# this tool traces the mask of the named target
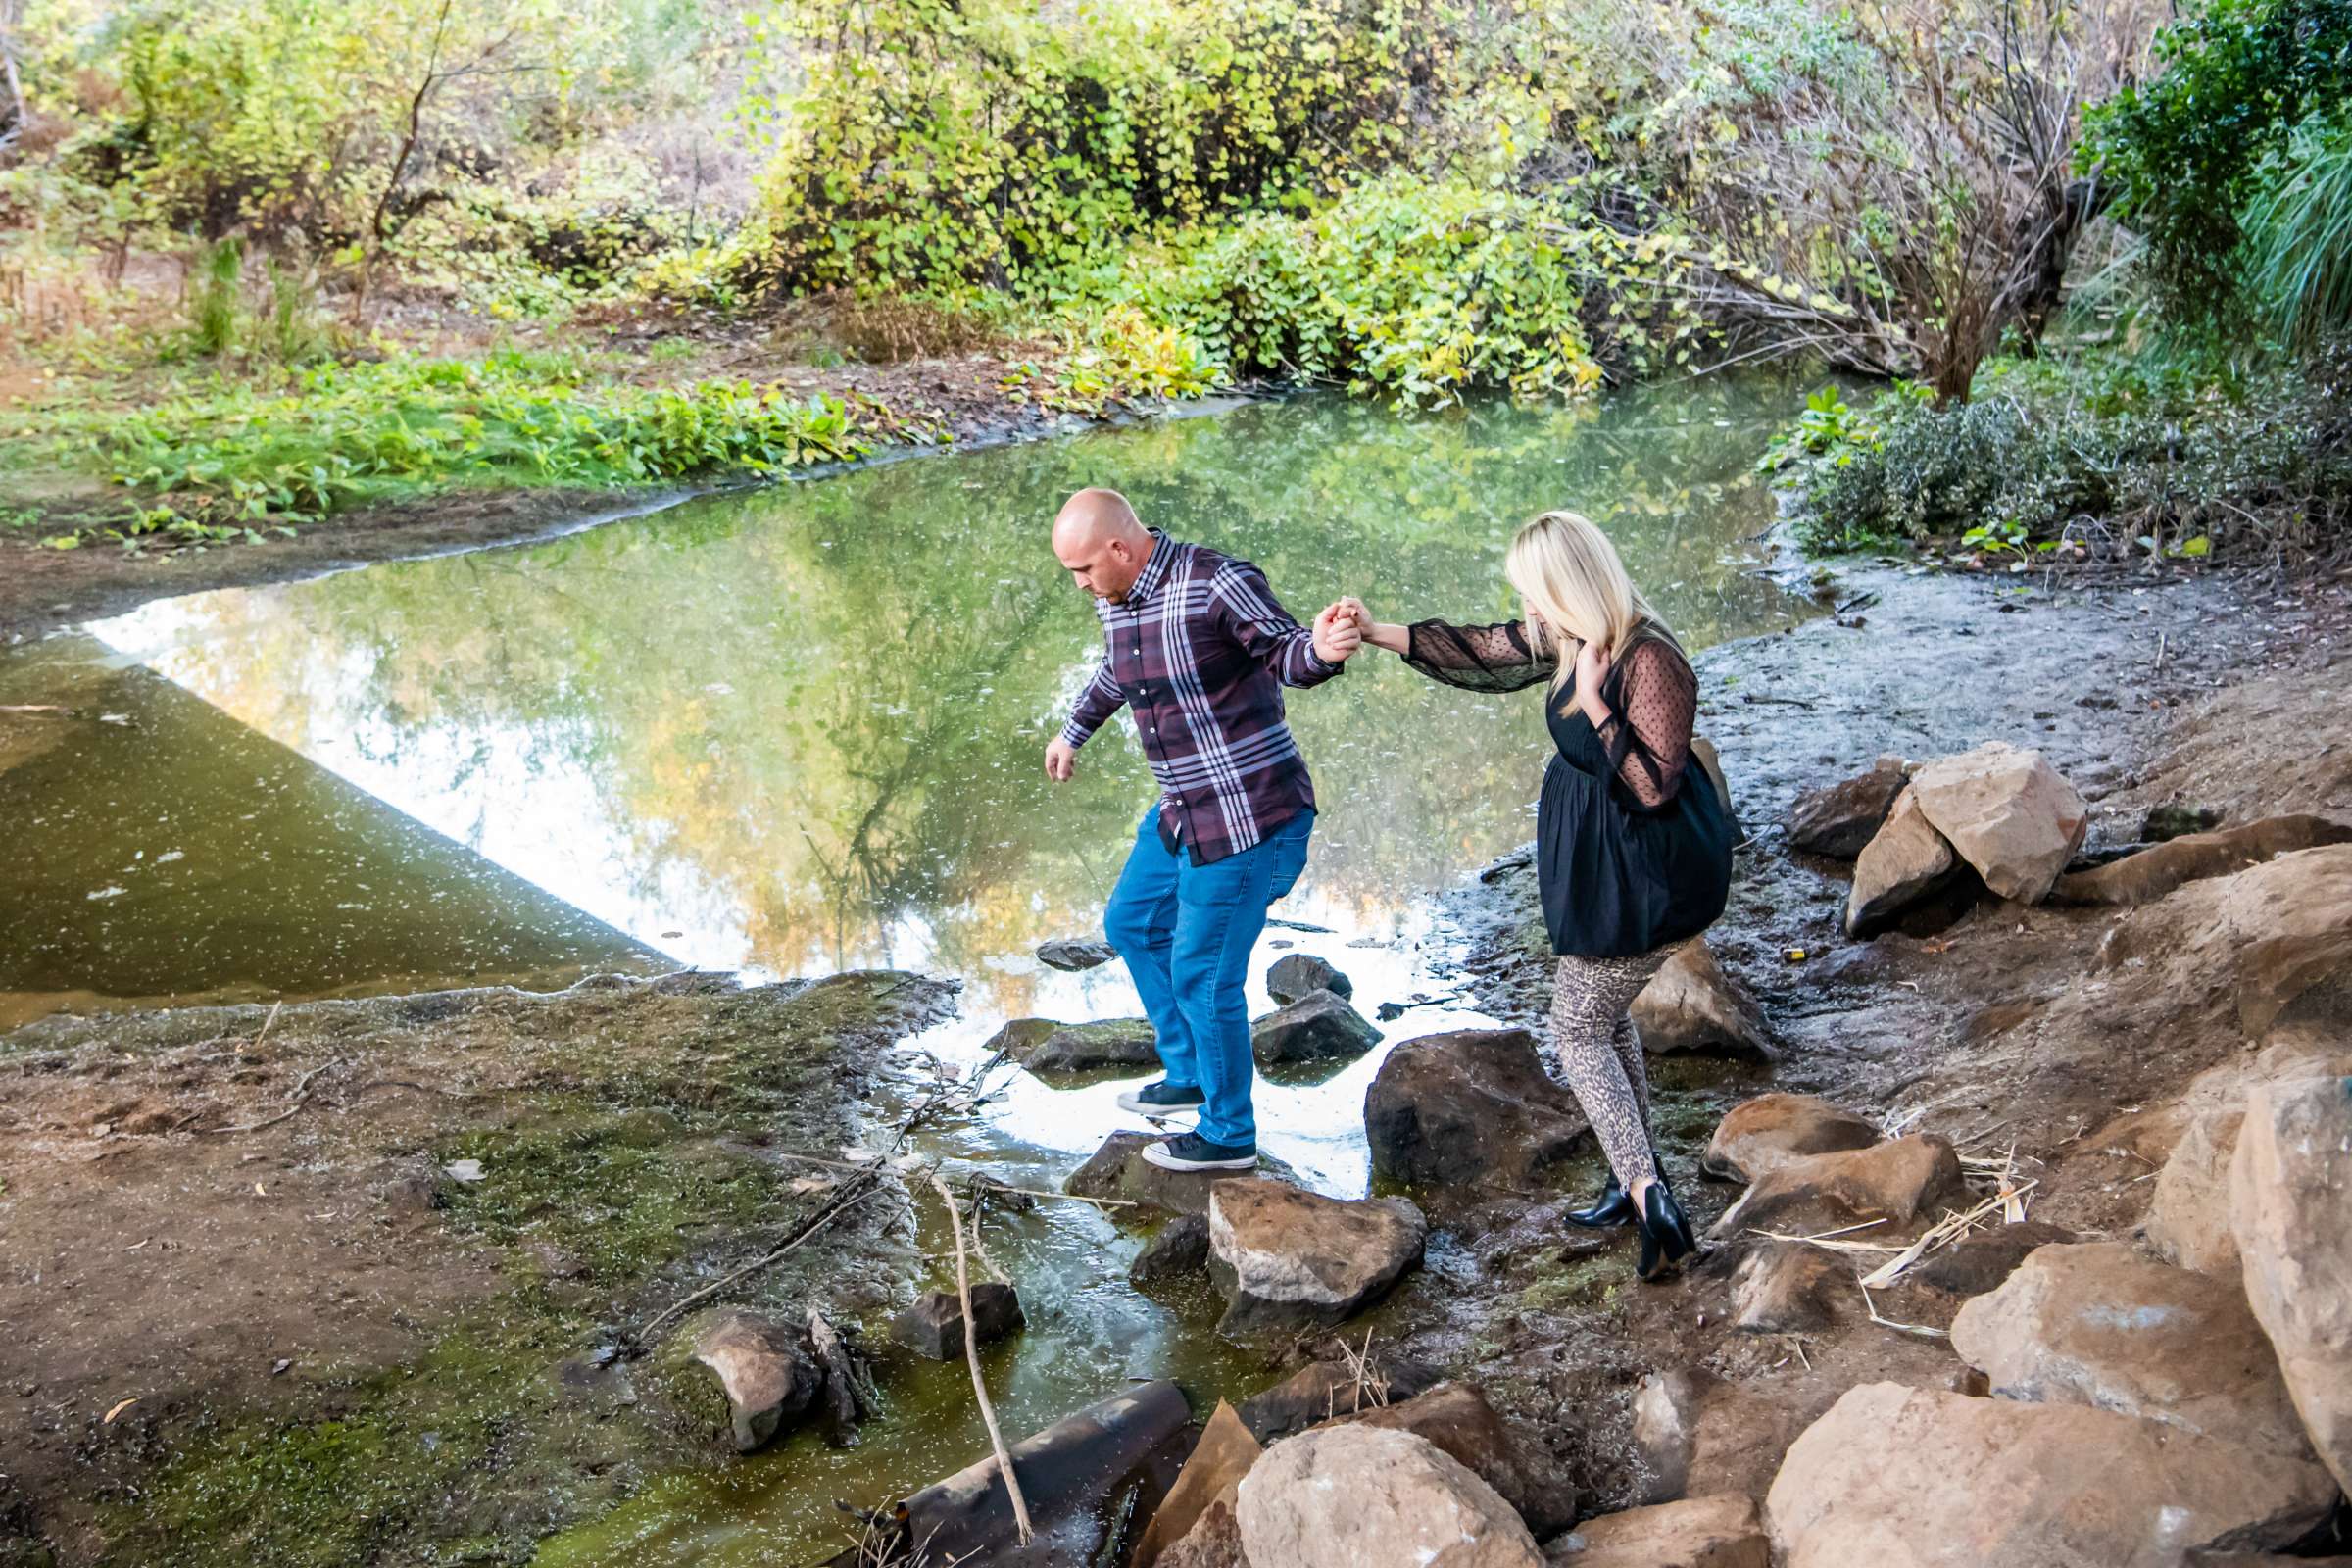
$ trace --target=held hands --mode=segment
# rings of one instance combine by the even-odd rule
[[[1360,604],[1342,599],[1327,607],[1316,615],[1313,625],[1313,644],[1316,655],[1326,662],[1336,664],[1344,663],[1361,647],[1369,618],[1359,618]]]

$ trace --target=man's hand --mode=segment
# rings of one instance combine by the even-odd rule
[[[1057,783],[1066,782],[1073,776],[1077,750],[1058,736],[1049,742],[1045,755],[1045,769],[1048,777]]]
[[[1333,604],[1317,614],[1313,627],[1313,644],[1316,655],[1327,663],[1342,664],[1360,648],[1363,637],[1362,626],[1345,600]]]

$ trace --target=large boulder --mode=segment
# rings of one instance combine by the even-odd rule
[[[1953,847],[1920,810],[1915,790],[1903,790],[1886,820],[1858,857],[1845,907],[1844,926],[1849,937],[1868,938],[1889,928],[1903,911],[1950,882],[1961,864]]]
[[[1232,1505],[1240,1482],[1263,1452],[1261,1443],[1248,1431],[1230,1404],[1219,1401],[1167,1495],[1155,1509],[1131,1558],[1132,1568],[1155,1568],[1155,1564],[1190,1563],[1201,1568],[1217,1561],[1239,1561],[1239,1529],[1232,1519]],[[1183,1552],[1172,1552],[1179,1543],[1192,1542]],[[1221,1520],[1210,1521],[1211,1512],[1221,1512]],[[1231,1555],[1227,1557],[1225,1537],[1229,1535]]]
[[[2060,876],[2049,897],[2052,904],[2129,906],[2159,900],[2186,882],[2233,873],[2281,855],[2320,846],[2352,843],[2352,826],[2312,815],[2284,815],[2267,818],[2223,831],[2190,833],[2150,847],[2102,866]]]
[[[892,1321],[892,1335],[897,1342],[920,1355],[937,1360],[956,1359],[965,1353],[966,1327],[958,1293],[935,1291],[922,1294]],[[986,1281],[971,1284],[972,1314],[977,1328],[972,1342],[984,1345],[1020,1329],[1025,1321],[1014,1287],[1002,1282]]]
[[[1302,1063],[1352,1060],[1380,1043],[1380,1031],[1340,995],[1328,990],[1320,990],[1252,1023],[1250,1051],[1261,1068]]]
[[[720,1308],[701,1320],[692,1333],[692,1357],[714,1374],[728,1402],[735,1449],[746,1454],[760,1448],[812,1404],[822,1385],[823,1371],[808,1349],[802,1329],[743,1308]]]
[[[1797,797],[1788,824],[1788,844],[1792,850],[1842,859],[1855,859],[1883,825],[1907,780],[1902,758],[1881,757],[1871,770],[1843,781],[1809,791]]]
[[[1967,1301],[1950,1327],[1953,1348],[1986,1375],[1996,1396],[2027,1401],[2082,1404],[2151,1419],[2302,1461],[2311,1456],[2277,1359],[2236,1283],[2149,1260],[2123,1243],[2085,1243],[2041,1247],[1999,1289]]]
[[[1422,1437],[1355,1423],[1304,1433],[1268,1450],[1240,1485],[1236,1510],[1247,1559],[1267,1568],[1543,1568],[1544,1559],[1527,1528],[1505,1500],[1476,1475]]]
[[[1630,1005],[1632,1017],[1644,1051],[1653,1054],[1712,1052],[1766,1055],[1770,1050],[1761,1010],[1743,985],[1725,974],[1703,937],[1686,942]]]
[[[2236,956],[2236,995],[2240,1023],[2251,1037],[2262,1037],[2310,995],[2319,1007],[2340,1021],[2351,1009],[2344,996],[2345,982],[2352,981],[2352,845],[2312,849],[2282,856],[2231,879],[2220,914],[2242,944]]]
[[[2040,902],[2084,840],[2089,810],[2082,798],[2039,752],[2019,750],[1998,742],[1926,764],[1913,775],[1909,794],[1926,819],[2000,897],[2027,904]]]
[[[1104,1020],[1060,1026],[1039,1040],[1016,1059],[1032,1073],[1071,1073],[1108,1067],[1156,1069],[1162,1064],[1155,1048],[1155,1031],[1147,1019]]]
[[[1403,1199],[1338,1200],[1260,1177],[1217,1181],[1209,1201],[1210,1273],[1229,1302],[1219,1332],[1236,1335],[1340,1323],[1381,1295],[1421,1258],[1428,1226],[1419,1208]]]
[[[1487,1183],[1523,1188],[1583,1151],[1591,1137],[1590,1125],[1572,1092],[1547,1076],[1527,1030],[1446,1032],[1406,1042],[1392,1050],[1366,1092],[1365,1121],[1373,1173],[1384,1180],[1457,1188]]]
[[[1628,1510],[1584,1521],[1569,1534],[1546,1544],[1547,1562],[1554,1568],[1770,1568],[1770,1541],[1754,1497],[1745,1494],[1724,1494]]]
[[[1746,1184],[1789,1162],[1808,1155],[1867,1149],[1881,1140],[1875,1122],[1815,1097],[1775,1092],[1750,1099],[1734,1107],[1720,1122],[1699,1162],[1705,1175]]]
[[[1953,1146],[1939,1136],[1918,1134],[1850,1152],[1806,1155],[1783,1164],[1755,1181],[1709,1232],[1720,1240],[1750,1229],[1826,1231],[1875,1219],[1886,1221],[1874,1240],[1928,1216],[1965,1195],[1962,1172]]]
[[[1161,1213],[1206,1215],[1212,1187],[1220,1180],[1230,1179],[1235,1172],[1179,1172],[1164,1169],[1143,1158],[1143,1150],[1152,1143],[1165,1141],[1163,1135],[1140,1131],[1123,1131],[1111,1134],[1090,1158],[1064,1181],[1062,1190],[1074,1196],[1137,1204]],[[1260,1170],[1281,1180],[1295,1180],[1297,1174],[1277,1160],[1261,1155]],[[1138,1220],[1150,1220],[1154,1215],[1135,1215]]]
[[[2288,1390],[2313,1444],[2338,1483],[2352,1490],[2352,1076],[2328,1076],[2260,1085],[2250,1092],[2231,1168],[2231,1213],[2248,1302],[2276,1350]]]
[[[1278,1004],[1288,1005],[1304,1000],[1318,991],[1329,991],[1343,998],[1352,998],[1352,982],[1347,975],[1322,958],[1304,954],[1291,954],[1277,960],[1269,967],[1265,979],[1268,993]]]
[[[1766,1499],[1774,1544],[1787,1568],[2172,1568],[2188,1549],[2224,1543],[2240,1547],[2271,1547],[2292,1542],[2327,1516],[2335,1499],[2335,1484],[2324,1469],[2141,1418],[2077,1405],[2031,1404],[1878,1383],[1850,1389],[1791,1446]]]
[[[1466,1383],[1446,1382],[1415,1396],[1338,1415],[1329,1424],[1352,1423],[1409,1432],[1427,1440],[1492,1486],[1539,1537],[1569,1525],[1576,1515],[1573,1491],[1540,1487],[1515,1442],[1480,1390]]]

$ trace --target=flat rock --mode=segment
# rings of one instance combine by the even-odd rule
[[[1797,798],[1788,823],[1788,845],[1793,850],[1842,859],[1855,859],[1883,825],[1906,782],[1903,759],[1883,756],[1871,770],[1842,781],[1808,791]]]
[[[1643,1049],[1651,1054],[1705,1053],[1767,1055],[1771,1053],[1761,1010],[1745,987],[1723,971],[1704,938],[1687,941],[1631,1004],[1631,1013]]]
[[[1158,1068],[1161,1064],[1155,1046],[1155,1033],[1148,1020],[1139,1018],[1098,1021],[1060,1026],[1035,1043],[1019,1060],[1032,1073],[1067,1073],[1106,1067]]]
[[[1251,1026],[1251,1053],[1257,1064],[1267,1067],[1303,1063],[1352,1060],[1380,1043],[1380,1031],[1342,996],[1329,990],[1317,990],[1304,998],[1257,1020]]]
[[[800,1328],[743,1308],[722,1308],[711,1313],[698,1325],[692,1340],[692,1357],[716,1376],[729,1406],[736,1451],[750,1453],[765,1446],[790,1422],[809,1408],[821,1387],[822,1372],[809,1352]]]
[[[1413,1434],[1356,1424],[1325,1428],[1298,1436],[1269,1449],[1239,1486],[1236,1510],[1246,1556],[1263,1568],[1542,1568],[1544,1559],[1525,1524],[1495,1491],[1431,1443]]]
[[[1552,1568],[1770,1568],[1770,1541],[1754,1497],[1743,1494],[1718,1494],[1640,1508],[1585,1520],[1569,1534],[1546,1544],[1547,1560]]]
[[[1208,1252],[1208,1226],[1204,1214],[1180,1214],[1166,1223],[1141,1250],[1129,1269],[1130,1282],[1139,1286],[1205,1269]]]
[[[1043,1042],[1066,1026],[1057,1020],[1039,1017],[1022,1017],[1008,1020],[988,1039],[983,1048],[993,1054],[1000,1054],[1009,1060],[1022,1063]]]
[[[1229,1302],[1218,1331],[1234,1335],[1340,1323],[1376,1298],[1421,1259],[1428,1225],[1417,1206],[1402,1199],[1338,1200],[1261,1177],[1216,1181],[1209,1200],[1210,1273]]]
[[[1913,774],[1909,793],[1927,820],[1981,876],[1992,893],[2015,902],[2033,905],[2044,898],[2084,838],[2089,812],[2081,796],[2039,753],[1993,742],[1961,755],[1932,761]]]
[[[1904,909],[1928,897],[1951,879],[1961,864],[1953,847],[1921,811],[1915,791],[1907,787],[1898,797],[1887,817],[1859,855],[1845,908],[1844,925],[1849,937],[1871,937],[1891,926]]]
[[[1302,1001],[1318,991],[1329,991],[1343,998],[1352,998],[1352,982],[1347,975],[1322,958],[1303,954],[1292,954],[1274,962],[1265,976],[1267,991],[1276,1003],[1286,1005]]]
[[[1752,1228],[1813,1233],[1879,1218],[1889,1222],[1879,1234],[1888,1235],[1966,1196],[1958,1157],[1948,1141],[1936,1135],[1917,1134],[1857,1151],[1807,1155],[1788,1161],[1756,1180],[1709,1232],[1720,1240]]]
[[[1836,1322],[1838,1293],[1850,1285],[1851,1273],[1840,1269],[1822,1250],[1802,1244],[1769,1241],[1750,1250],[1738,1266],[1732,1282],[1735,1330],[1753,1333],[1810,1333],[1828,1329]]]
[[[1064,1181],[1062,1190],[1075,1196],[1135,1203],[1169,1214],[1207,1215],[1211,1189],[1217,1181],[1236,1177],[1236,1172],[1175,1172],[1154,1165],[1142,1157],[1142,1152],[1149,1144],[1164,1141],[1166,1136],[1138,1130],[1112,1133],[1090,1158]],[[1297,1175],[1280,1161],[1260,1155],[1260,1173],[1295,1183]]]
[[[1452,1188],[1491,1184],[1524,1188],[1582,1152],[1591,1138],[1590,1125],[1572,1092],[1550,1079],[1538,1056],[1535,1038],[1524,1029],[1450,1032],[1407,1041],[1391,1051],[1365,1094],[1365,1121],[1373,1173],[1382,1179]]]
[[[2050,894],[2050,902],[2061,905],[2130,906],[2161,899],[2186,882],[2234,873],[2281,855],[2321,846],[2352,843],[2352,826],[2306,813],[2265,818],[2233,828],[2175,837],[2094,869],[2061,875]]]
[[[1335,1416],[1331,1424],[1350,1423],[1408,1432],[1425,1439],[1493,1487],[1538,1537],[1571,1525],[1576,1513],[1574,1492],[1566,1487],[1542,1488],[1518,1446],[1483,1394],[1472,1384],[1448,1381],[1409,1398]]]
[[[898,1343],[927,1358],[946,1361],[965,1354],[965,1325],[957,1293],[936,1291],[925,1293],[892,1320],[892,1336]],[[1001,1282],[985,1281],[971,1284],[972,1308],[978,1331],[976,1343],[984,1345],[1021,1328],[1025,1321],[1014,1287]]]
[[[1040,945],[1034,953],[1038,960],[1050,967],[1066,972],[1084,971],[1108,963],[1116,957],[1115,952],[1104,942],[1073,939],[1054,939]]]
[[[2275,1354],[2235,1282],[2153,1261],[2121,1243],[2051,1245],[2035,1250],[1999,1289],[1967,1301],[1950,1328],[1954,1351],[1986,1374],[1994,1396],[2028,1401],[2080,1404],[2146,1418],[2300,1461],[2311,1457]]]
[[[2329,1075],[2260,1085],[2251,1091],[2231,1168],[2231,1215],[2249,1306],[2275,1348],[2288,1391],[2314,1446],[2338,1483],[2352,1489],[2352,1077]]]
[[[1790,1446],[1765,1504],[1776,1550],[1786,1568],[2168,1568],[2188,1549],[2218,1544],[2268,1548],[2292,1541],[2326,1517],[2335,1500],[2333,1480],[2319,1465],[2289,1461],[2158,1422],[2079,1405],[2032,1404],[1877,1383],[1850,1389]]]
[[[1715,1178],[1747,1183],[1803,1156],[1867,1149],[1880,1141],[1879,1127],[1873,1121],[1815,1097],[1774,1092],[1745,1101],[1724,1115],[1700,1160],[1702,1171]]]
[[[1957,1297],[1976,1297],[1999,1288],[2036,1248],[2075,1241],[2074,1233],[2047,1222],[2030,1219],[2011,1224],[2000,1224],[1972,1234],[1934,1252],[1908,1272],[1904,1279]]]
[[[1438,1371],[1424,1362],[1392,1356],[1375,1348],[1361,1378],[1348,1360],[1335,1357],[1313,1361],[1280,1383],[1247,1398],[1237,1407],[1240,1417],[1261,1443],[1272,1443],[1333,1418],[1409,1399],[1443,1381]]]

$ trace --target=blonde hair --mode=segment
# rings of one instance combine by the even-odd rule
[[[1505,576],[1546,624],[1532,640],[1541,647],[1558,633],[1603,645],[1613,661],[1621,660],[1632,643],[1647,634],[1675,641],[1642,592],[1632,583],[1613,545],[1599,527],[1578,513],[1562,510],[1543,514],[1519,529],[1506,552]],[[1573,676],[1574,658],[1563,648],[1551,687],[1555,692]]]

